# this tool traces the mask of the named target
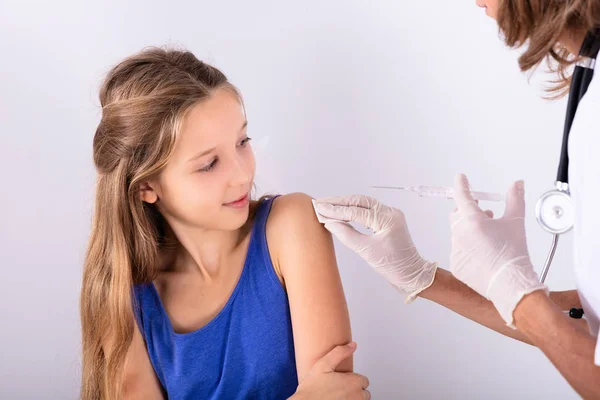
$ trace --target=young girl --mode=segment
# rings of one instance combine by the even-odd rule
[[[240,94],[221,72],[195,58],[190,52],[149,49],[124,60],[110,71],[100,92],[102,117],[93,141],[94,162],[98,171],[94,219],[85,265],[81,298],[83,345],[83,399],[143,398],[200,399],[285,399],[292,395],[315,362],[337,345],[351,341],[349,317],[337,267],[331,237],[315,218],[309,195],[297,194],[250,200],[256,164],[247,131],[247,119]],[[340,363],[338,371],[352,371],[352,357]]]

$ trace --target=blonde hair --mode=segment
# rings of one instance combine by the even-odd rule
[[[120,397],[126,353],[132,341],[134,325],[132,293],[133,285],[155,279],[160,261],[169,250],[168,226],[155,206],[142,202],[139,195],[140,185],[160,172],[169,159],[186,112],[199,102],[207,98],[218,88],[227,88],[237,92],[221,71],[198,60],[191,52],[151,48],[129,57],[114,67],[108,74],[100,91],[102,117],[93,139],[93,159],[98,172],[93,222],[85,261],[80,302],[83,354],[81,398],[85,400],[116,399]]]
[[[522,71],[529,71],[545,60],[549,60],[550,72],[557,73],[557,79],[552,81],[552,85],[547,91],[550,97],[558,98],[568,93],[571,76],[570,67],[578,59],[577,55],[573,55],[563,46],[558,42],[562,35],[584,35],[592,29],[600,26],[600,0],[499,0],[498,24],[506,44],[511,47],[521,47],[527,43],[527,47],[519,59],[519,66]]]

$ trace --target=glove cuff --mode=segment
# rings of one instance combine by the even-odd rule
[[[417,280],[419,282],[423,283],[419,288],[412,291],[408,293],[405,300],[405,304],[409,304],[413,302],[418,296],[421,292],[428,288],[433,284],[438,267],[437,262],[426,262]]]
[[[508,326],[515,330],[513,312],[523,297],[535,291],[542,290],[548,295],[549,291],[548,287],[540,282],[538,276],[530,263],[527,265],[509,265],[503,268],[490,282],[487,293],[488,300],[492,301],[497,310]]]

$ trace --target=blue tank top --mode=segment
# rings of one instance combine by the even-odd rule
[[[286,399],[294,393],[298,385],[290,311],[287,295],[274,270],[267,246],[265,226],[274,198],[269,198],[258,205],[245,263],[239,280],[226,305],[207,325],[193,332],[183,334],[175,333],[153,282],[134,286],[135,315],[138,325],[144,338],[152,365],[169,399]]]

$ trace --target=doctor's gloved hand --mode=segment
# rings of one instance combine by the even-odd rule
[[[455,277],[492,302],[509,327],[513,327],[513,311],[525,295],[538,290],[544,290],[548,293],[547,287],[540,282],[531,262],[527,246],[524,220],[525,214],[524,186],[522,181],[514,183],[507,193],[504,217],[494,219],[481,210],[470,194],[468,179],[463,175],[458,175],[455,182],[454,195],[457,209],[451,215],[452,246],[451,259],[451,271]]]
[[[432,285],[438,265],[422,258],[416,248],[407,227],[404,214],[399,210],[379,203],[376,199],[367,196],[353,195],[355,196],[337,197],[317,200],[315,206],[316,212],[326,219],[325,227],[345,245],[359,255],[374,269],[398,289],[406,294],[406,303],[412,302],[420,292]],[[356,231],[348,222],[353,221],[361,224],[373,231],[373,235],[366,235]]]

